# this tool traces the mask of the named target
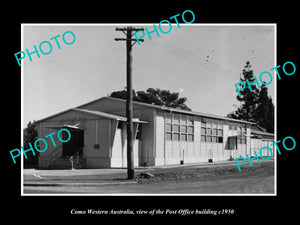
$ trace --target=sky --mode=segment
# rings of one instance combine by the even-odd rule
[[[175,23],[169,33],[164,34],[160,32],[159,38],[155,32],[151,34],[152,41],[146,34],[142,43],[133,45],[132,62],[133,90],[138,91],[150,88],[158,88],[180,93],[180,97],[185,97],[189,100],[185,103],[194,111],[223,116],[235,110],[240,103],[236,100],[236,92],[234,84],[238,83],[246,61],[250,61],[254,74],[258,79],[261,72],[268,71],[275,77],[274,71],[269,70],[275,66],[274,24],[189,24],[191,25],[181,24],[179,29]],[[22,61],[22,110],[23,128],[27,125],[29,121],[38,120],[65,110],[108,95],[114,91],[123,90],[126,85],[126,45],[124,41],[115,41],[114,38],[122,38],[126,36],[120,31],[116,31],[117,24],[43,24],[22,24],[22,52],[26,49],[30,52],[34,51],[34,45],[38,48],[41,42],[48,41],[52,44],[52,51],[47,55],[40,54],[40,58],[35,54],[31,55],[32,61],[26,56]],[[76,38],[74,44],[66,45],[62,39],[62,35],[67,31],[72,31]],[[153,30],[153,24],[121,24],[122,28],[127,25],[148,28],[149,32]],[[274,78],[272,83],[267,86],[274,103],[275,91]],[[71,42],[73,37],[69,34],[65,34],[66,42]],[[60,50],[54,40],[49,40],[56,35],[61,48]],[[45,52],[49,51],[47,44],[43,44],[42,48]],[[161,27],[166,31],[169,27]],[[266,83],[270,80],[266,78]]]

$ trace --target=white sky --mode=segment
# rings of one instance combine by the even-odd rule
[[[246,61],[249,60],[258,79],[261,72],[268,71],[275,66],[274,55],[274,25],[233,25],[195,24],[187,25],[181,24],[179,29],[176,24],[172,24],[172,31],[167,34],[160,33],[160,37],[156,37],[156,33],[151,33],[152,41],[145,34],[144,41],[140,46],[136,43],[133,47],[133,87],[136,91],[145,90],[150,87],[164,89],[180,93],[180,97],[188,97],[187,105],[194,111],[224,116],[235,109],[234,104],[239,104],[236,99],[235,83],[239,82],[239,78]],[[124,41],[115,42],[114,38],[124,38],[125,36],[121,31],[115,31],[116,25],[105,24],[49,25],[41,25],[23,24],[23,34],[22,51],[28,48],[29,52],[34,51],[33,44],[37,47],[43,41],[51,41],[53,49],[49,55],[40,54],[40,59],[35,53],[31,56],[34,61],[30,62],[27,56],[22,62],[23,88],[23,126],[25,127],[29,121],[37,120],[107,95],[114,91],[123,90],[126,85],[126,46]],[[58,40],[62,49],[57,48],[55,41],[49,39],[59,34],[61,35],[67,31],[72,31],[76,36],[76,41],[71,45],[64,44],[60,36]],[[267,87],[274,103],[274,90],[275,80]],[[153,24],[133,24],[137,26],[147,27],[151,32]],[[43,49],[47,52],[47,47],[43,45]],[[272,70],[273,78],[276,76]]]

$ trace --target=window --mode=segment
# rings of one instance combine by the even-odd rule
[[[206,136],[205,135],[201,135],[201,142],[206,142]]]
[[[223,137],[219,136],[218,137],[218,143],[223,143]]]
[[[246,134],[247,133],[246,130],[245,126],[241,126],[241,128],[240,132]]]
[[[180,140],[179,137],[179,133],[174,133],[173,135],[173,139],[176,140]]]
[[[167,132],[171,132],[172,130],[172,125],[170,124],[166,124],[165,128]]]
[[[194,117],[176,113],[176,114],[169,113],[166,115],[165,124],[166,140],[171,141],[194,141]]]
[[[172,125],[172,131],[175,132],[179,132],[179,125]]]
[[[212,133],[212,135],[216,136],[217,134],[217,129],[213,128]]]
[[[230,125],[229,126],[229,130],[238,130],[238,127],[236,125],[232,124]]]
[[[242,144],[242,140],[239,136],[238,140],[238,144]]]
[[[180,140],[183,141],[187,141],[187,134],[181,134]]]
[[[187,120],[187,124],[190,125],[194,125],[194,120],[193,116],[188,116]]]
[[[222,129],[218,129],[218,136],[223,136],[223,130]]]
[[[166,140],[172,140],[172,134],[170,133],[166,133]]]
[[[172,115],[168,113],[166,116],[166,123],[172,123]]]
[[[212,137],[211,136],[207,136],[206,139],[207,142],[211,142],[212,141]]]
[[[242,137],[238,137],[238,144],[246,144],[246,137],[244,136],[240,136]]]
[[[217,137],[215,136],[212,137],[212,142],[215,143],[217,143]]]
[[[188,141],[189,141],[193,142],[194,140],[194,135],[192,134],[188,134]]]
[[[223,126],[221,122],[216,121],[214,122],[208,123],[202,122],[201,125],[201,142],[206,142],[219,143],[223,143]]]
[[[187,124],[187,116],[185,115],[181,115],[180,122],[182,124]]]
[[[179,124],[180,114],[174,114],[173,117],[173,123]]]
[[[187,133],[194,133],[194,127],[192,126],[188,126],[187,129]]]

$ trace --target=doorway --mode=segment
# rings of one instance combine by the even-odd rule
[[[84,130],[78,129],[69,129],[69,130],[71,134],[71,139],[67,142],[62,143],[62,156],[72,156],[78,151],[83,148],[84,144]],[[63,140],[65,140],[69,137],[68,136],[67,132],[63,131]]]

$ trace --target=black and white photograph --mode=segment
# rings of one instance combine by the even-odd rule
[[[23,50],[18,59],[22,65],[23,91],[23,130],[25,157],[23,157],[23,195],[40,194],[74,195],[78,194],[183,195],[231,194],[244,195],[276,195],[276,163],[273,143],[275,139],[275,106],[276,90],[273,79],[275,72],[269,69],[276,67],[276,24],[179,24],[166,22],[157,24],[60,24],[22,24]],[[270,73],[260,75],[264,70]],[[240,86],[234,85],[244,81]]]
[[[292,220],[297,216],[298,207],[294,204],[298,192],[297,111],[297,18],[296,5],[288,2],[277,3],[247,2],[198,2],[193,6],[178,2],[159,2],[110,2],[86,2],[37,3],[31,2],[13,4],[8,3],[2,18],[3,79],[2,98],[3,160],[1,174],[1,188],[5,206],[2,212],[4,219],[22,218],[23,223],[35,224],[43,222],[56,223],[114,223],[114,219],[123,223],[165,221],[208,223],[214,224],[217,218],[223,223],[232,223],[251,220],[260,223],[277,221],[282,218]]]

